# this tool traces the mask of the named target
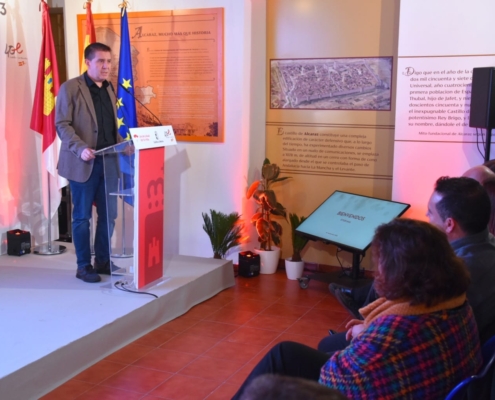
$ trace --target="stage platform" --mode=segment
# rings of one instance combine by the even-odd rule
[[[166,257],[164,268],[165,281],[145,291],[157,296],[124,292],[112,287],[117,277],[103,276],[100,283],[85,283],[75,278],[75,254],[71,243],[62,243],[68,248],[66,253],[52,256],[26,255],[20,257],[0,255],[0,396],[2,400],[19,399],[37,399],[96,362],[159,326],[181,315],[197,304],[235,284],[232,261],[178,255]]]

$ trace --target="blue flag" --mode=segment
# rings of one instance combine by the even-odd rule
[[[121,16],[121,36],[118,77],[117,92],[117,107],[118,133],[126,140],[130,140],[131,136],[129,128],[133,128],[138,126],[137,120],[136,107],[134,96],[134,89],[131,51],[129,33],[127,11],[123,6]],[[123,176],[121,183],[121,189],[130,189],[133,187],[134,165],[134,155],[130,156],[121,155],[120,160],[120,165]],[[133,198],[125,196],[125,201],[133,206]]]

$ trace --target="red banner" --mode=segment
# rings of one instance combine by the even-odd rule
[[[89,44],[96,42],[95,25],[94,27],[93,17],[91,9],[91,2],[85,2],[86,12],[86,32],[84,40],[84,43],[81,56],[81,64],[80,71],[82,75],[87,69],[87,67],[85,63],[84,50]]]

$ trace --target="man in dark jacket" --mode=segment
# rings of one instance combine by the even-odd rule
[[[445,232],[449,241],[457,256],[463,259],[471,275],[471,283],[467,292],[467,296],[473,310],[478,327],[481,343],[485,342],[495,334],[495,272],[495,237],[488,232],[488,224],[491,208],[489,197],[484,189],[476,180],[465,177],[454,178],[442,177],[437,180],[434,191],[429,199],[427,215],[429,222]],[[330,283],[330,289],[341,303],[350,311],[353,316],[360,317],[357,310],[375,300],[377,296],[372,285],[357,289],[352,289]],[[345,348],[349,342],[345,341],[345,332],[324,337],[318,346],[319,351],[332,352]]]

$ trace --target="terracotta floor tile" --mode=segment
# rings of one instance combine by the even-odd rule
[[[204,399],[214,391],[222,382],[218,380],[204,379],[192,376],[174,375],[174,376],[151,392],[149,396],[156,396],[168,399],[177,400],[197,400]]]
[[[302,297],[295,296],[291,297],[281,297],[277,302],[277,304],[281,304],[293,306],[293,305],[307,307],[313,307],[321,301],[321,297],[316,298],[308,297]]]
[[[250,327],[263,329],[276,331],[280,332],[284,331],[294,324],[298,319],[298,317],[279,317],[272,314],[259,314],[245,324],[246,327]]]
[[[347,330],[346,326],[347,322],[348,322],[353,318],[351,317],[350,317],[340,324],[337,328],[334,329],[338,332],[342,332]]]
[[[197,355],[189,353],[174,351],[161,348],[158,348],[145,355],[134,363],[134,365],[144,368],[155,369],[163,371],[175,373],[195,359]]]
[[[244,362],[201,356],[179,371],[179,375],[195,376],[206,379],[217,380],[223,382],[242,367]]]
[[[116,388],[103,386],[98,385],[87,391],[77,398],[77,400],[134,400],[138,400],[142,398],[142,393],[139,393],[121,390]]]
[[[231,399],[235,393],[236,393],[239,388],[239,386],[234,384],[224,383],[215,390],[211,395],[206,398],[208,400],[220,400]]]
[[[314,336],[320,339],[328,335],[328,330],[331,329],[337,330],[341,324],[337,322],[334,323],[325,321],[319,321],[311,319],[301,319],[295,323],[289,328],[284,333],[291,334]]]
[[[205,336],[201,334],[191,334],[186,332],[178,335],[163,345],[161,348],[165,349],[172,350],[189,353],[197,355],[201,355],[208,350],[218,343],[222,339],[213,338]]]
[[[76,399],[80,395],[92,388],[94,385],[90,383],[71,379],[49,393],[39,399],[42,400],[69,400]]]
[[[131,364],[144,355],[153,350],[153,347],[136,344],[134,342],[124,347],[112,354],[105,358],[105,360],[123,364]]]
[[[201,321],[187,330],[183,333],[198,335],[220,339],[224,338],[233,332],[238,329],[239,326],[230,324],[222,323],[211,321]]]
[[[156,329],[138,339],[134,343],[136,344],[148,346],[158,347],[162,345],[177,335],[176,332],[169,331]]]
[[[202,304],[208,305],[208,306],[220,308],[225,306],[232,302],[233,298],[232,296],[223,296],[217,295],[203,302]]]
[[[236,293],[237,289],[236,286],[232,286],[232,287],[226,289],[220,292],[215,296],[218,297],[223,297],[231,299],[233,299],[236,297]]]
[[[238,343],[225,341],[221,341],[216,345],[204,354],[204,356],[214,358],[231,360],[240,362],[245,363],[249,361],[264,348],[264,346],[251,345],[246,345],[242,343]]]
[[[286,305],[277,303],[272,305],[260,313],[263,314],[267,314],[285,317],[301,317],[310,310],[310,308],[301,306],[293,305]]]
[[[173,375],[166,372],[132,366],[129,366],[101,383],[102,386],[109,386],[128,391],[143,393],[147,393],[165,381]]]
[[[227,323],[237,325],[241,325],[252,319],[252,318],[258,314],[258,312],[247,311],[232,309],[223,308],[205,318],[205,320]]]
[[[186,330],[197,323],[200,319],[195,319],[183,316],[181,316],[177,318],[164,324],[157,328],[157,329],[176,332],[180,333]]]
[[[290,281],[290,286],[286,286],[283,297],[288,298],[292,298],[296,296],[303,298],[322,298],[330,294],[327,282],[320,285],[314,285],[310,290],[306,289],[302,289],[298,281]]]
[[[231,384],[237,386],[237,390],[239,388],[260,360],[255,361],[257,362],[251,361],[245,365],[240,369],[234,373],[231,377],[226,380],[226,383]]]
[[[262,275],[250,279],[237,277],[235,286],[223,291],[212,298],[194,307],[187,313],[165,324],[89,368],[45,396],[42,400],[93,400],[126,400],[143,399],[147,400],[204,399],[213,400],[231,398],[255,366],[276,343],[287,340],[298,342],[316,348],[319,341],[332,329],[343,332],[344,326],[351,317],[328,290],[328,284],[312,280],[308,289],[302,290],[297,281],[289,281],[283,270],[270,275]]]
[[[273,303],[279,300],[282,296],[282,295],[276,292],[272,292],[271,293],[269,289],[265,290],[247,290],[241,293],[240,292],[239,298],[242,299],[260,300]]]
[[[84,371],[75,376],[73,379],[90,383],[97,384],[108,378],[126,367],[126,364],[116,363],[105,359],[90,367]]]
[[[274,341],[270,343],[269,348],[273,347],[274,345],[283,341],[291,341],[301,343],[316,349],[318,344],[323,337],[310,336],[306,335],[299,335],[287,333],[283,333],[278,337]]]
[[[333,322],[341,323],[346,320],[352,316],[345,310],[341,309],[337,311],[333,311],[321,309],[317,309],[313,308],[314,309],[309,310],[305,315],[301,317],[301,320],[305,320],[313,322],[315,321],[319,321],[328,323]]]
[[[265,346],[276,338],[281,333],[268,330],[246,327],[243,326],[225,339],[228,341],[240,343],[256,345],[261,346]]]
[[[202,356],[201,356],[189,364],[179,372],[180,375],[193,376],[211,380],[216,380],[223,382],[241,368],[246,363],[233,360],[220,359]]]
[[[202,303],[197,305],[192,308],[185,314],[184,315],[188,318],[197,319],[201,320],[208,316],[217,311],[222,307],[218,306],[212,306]]]
[[[239,299],[235,299],[230,303],[222,309],[231,309],[239,311],[247,311],[259,313],[274,303],[271,302],[252,299],[245,299],[241,300]]]
[[[258,364],[265,355],[270,351],[272,346],[270,344],[266,346],[257,354],[249,361],[249,363],[253,363],[254,365]]]

